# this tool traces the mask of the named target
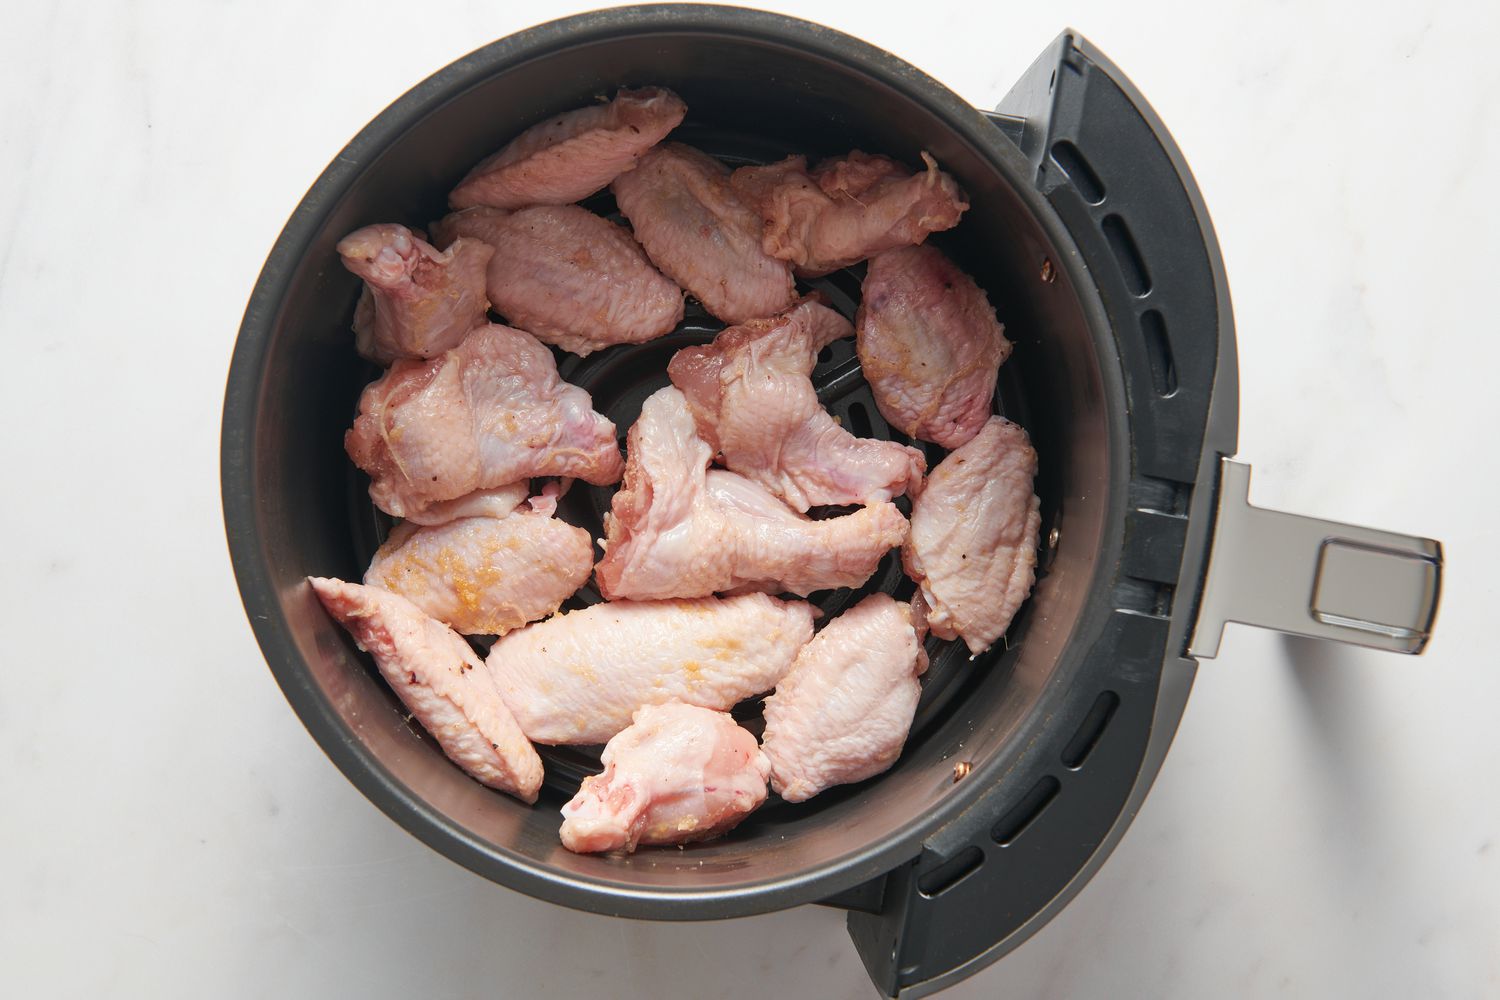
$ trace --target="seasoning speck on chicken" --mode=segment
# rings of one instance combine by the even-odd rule
[[[462,517],[442,524],[422,527],[410,521],[397,526],[377,552],[364,578],[366,584],[379,586],[408,598],[426,613],[463,634],[502,634],[557,612],[561,604],[585,583],[592,569],[593,551],[589,533],[553,516],[555,500],[539,498],[537,502],[504,513]]]

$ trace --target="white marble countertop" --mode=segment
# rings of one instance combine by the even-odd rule
[[[242,614],[222,539],[217,464],[221,388],[242,308],[266,251],[307,185],[359,127],[422,76],[495,37],[586,4],[37,3],[12,6],[0,37],[0,336],[8,350],[0,402],[6,548],[0,635],[0,963],[13,996],[365,995],[866,998],[872,993],[837,912],[817,907],[721,924],[655,925],[574,913],[482,881],[423,847],[369,805],[317,750],[272,683]],[[1390,13],[1332,4],[1175,6],[1094,2],[988,5],[935,0],[920,5],[776,4],[886,46],[988,107],[1064,25],[1077,26],[1129,73],[1176,134],[1212,210],[1235,294],[1242,389],[1241,455],[1256,464],[1256,502],[1440,537],[1448,552],[1439,634],[1421,660],[1340,649],[1305,656],[1273,636],[1236,628],[1201,674],[1175,745],[1145,808],[1112,859],[1060,918],[950,997],[1500,996],[1500,657],[1484,629],[1496,603],[1495,434],[1500,147],[1500,7],[1419,0]]]

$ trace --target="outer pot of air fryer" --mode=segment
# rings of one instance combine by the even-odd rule
[[[501,39],[438,72],[391,105],[343,150],[300,202],[268,258],[247,308],[227,382],[221,457],[226,532],[246,611],[275,678],[310,732],[343,773],[389,816],[442,854],[493,880],[549,901],[608,914],[657,919],[719,919],[823,901],[849,909],[849,930],[877,987],[889,995],[920,996],[965,977],[1019,944],[1075,895],[1125,832],[1159,767],[1186,703],[1198,656],[1212,655],[1227,619],[1416,652],[1432,626],[1441,558],[1435,543],[1259,511],[1244,504],[1244,467],[1223,460],[1236,451],[1237,394],[1234,333],[1225,277],[1209,218],[1181,155],[1155,114],[1118,70],[1074,32],[1058,37],[994,113],[980,112],[910,65],[853,38],[799,20],[735,8],[666,5],[591,12]],[[1017,349],[1003,369],[996,407],[1028,428],[1039,454],[1043,519],[1038,586],[1002,645],[974,661],[933,642],[934,670],[903,758],[882,778],[755,814],[730,837],[682,851],[643,851],[628,858],[573,856],[557,843],[558,812],[578,768],[564,751],[548,757],[549,784],[534,808],[472,783],[405,721],[405,711],[304,586],[309,573],[360,578],[373,546],[369,504],[341,449],[358,392],[377,372],[354,357],[347,326],[359,285],[337,264],[336,240],[367,222],[433,220],[462,172],[527,125],[628,84],[675,88],[691,108],[681,139],[733,160],[874,149],[913,163],[926,149],[964,186],[972,205],[958,229],[934,239],[987,289]],[[665,364],[671,339],[562,366],[624,432]],[[857,275],[824,285],[833,301],[851,309]],[[910,587],[889,564],[872,585],[905,595]],[[578,494],[574,514],[595,517],[608,494]],[[848,359],[825,362],[823,376],[848,380]],[[679,339],[706,338],[713,326],[690,321]],[[818,602],[834,614],[854,595],[833,593]]]

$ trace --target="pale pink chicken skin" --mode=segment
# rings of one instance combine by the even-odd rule
[[[500,150],[476,165],[449,196],[450,208],[459,209],[480,205],[509,209],[540,204],[560,205],[575,202],[603,189],[620,174],[633,168],[637,160],[682,122],[688,108],[678,96],[665,88],[649,87],[632,90],[622,88],[611,102],[560,113],[526,130]]]
[[[654,264],[671,279],[696,297],[709,313],[730,324],[773,315],[789,307],[797,297],[790,266],[766,254],[761,246],[761,218],[731,189],[729,168],[704,152],[678,143],[663,143],[642,158],[637,168],[617,178],[612,186],[619,209],[632,224],[634,235]]]
[[[428,358],[456,346],[470,330],[486,321],[487,304],[485,275],[492,249],[478,240],[457,240],[442,253],[400,224],[376,224],[357,230],[340,241],[336,247],[345,267],[365,282],[355,313],[356,348],[361,355],[384,366],[399,358]]]
[[[593,410],[587,392],[560,379],[552,353],[528,333],[496,324],[476,328],[459,346],[427,362],[401,361],[363,391],[356,420],[344,441],[351,460],[371,477],[370,496],[378,507],[398,517],[416,516],[436,504],[533,477],[565,475],[602,486],[619,480],[623,467],[613,423]]]
[[[628,463],[623,482],[605,519],[605,555],[595,568],[599,588],[606,598],[654,599],[697,596],[750,589],[807,594],[820,589],[859,586],[869,578],[887,551],[905,539],[908,525],[898,509],[889,502],[876,503],[844,516],[815,521],[795,512],[761,486],[733,472],[708,469],[713,450],[698,434],[683,393],[669,386],[649,397],[627,438]]]
[[[379,589],[328,578],[310,578],[309,583],[328,613],[348,630],[360,648],[370,653],[382,675],[417,721],[432,735],[447,756],[478,781],[529,803],[535,802],[543,777],[543,763],[501,698],[491,676],[467,643],[449,628],[427,616],[406,599]]]
[[[552,614],[587,581],[593,566],[593,541],[588,532],[552,516],[556,499],[539,499],[538,504],[499,515],[467,516],[440,525],[420,526],[408,521],[396,527],[374,556],[363,581],[408,598],[425,613],[463,634],[502,634]]]
[[[974,655],[986,651],[1005,631],[1032,588],[1035,578],[1037,536],[1040,525],[1039,502],[1033,491],[1038,459],[1023,428],[1000,417],[991,417],[979,433],[940,462],[929,476],[923,492],[913,505],[910,536],[902,551],[905,572],[920,585],[912,605],[922,604],[930,632],[943,639],[962,638]]]
[[[926,245],[887,251],[870,260],[856,319],[858,356],[880,412],[892,426],[911,436],[952,449],[961,445],[979,432],[991,413],[998,369],[1013,349],[986,296],[974,281],[936,248]]]
[[[863,504],[883,501],[919,489],[926,462],[921,452],[894,442],[857,437],[839,425],[820,403],[810,377],[822,346],[854,333],[847,320],[815,301],[806,300],[782,315],[725,329],[709,344],[678,351],[667,368],[672,382],[685,396],[700,433],[728,468],[755,481],[801,513],[813,506]]]
[[[707,840],[725,834],[765,801],[769,764],[752,734],[736,724],[728,714],[673,702],[639,709],[631,725],[612,738],[602,752],[603,773],[585,778],[576,796],[561,809],[564,819],[559,832],[563,847],[578,853],[632,852],[640,845],[668,845]]]
[[[504,699],[529,739],[545,744],[601,744],[629,724],[632,714],[642,706],[674,700],[720,711],[775,686],[812,635],[813,607],[802,601],[782,601],[758,592],[729,598],[650,602],[616,601],[569,612],[509,633],[494,643],[485,661]]]
[[[928,665],[909,606],[877,592],[828,623],[799,654],[796,662],[765,703],[763,749],[772,765],[771,787],[787,802],[801,802],[833,786],[861,781],[887,770],[897,760],[910,729],[921,692],[918,676]]]
[[[889,158],[856,150],[841,158],[824,161],[809,172],[805,156],[793,156],[773,165],[742,167],[733,174],[732,185],[760,213],[763,223],[763,249],[771,256],[791,262],[799,276],[815,278],[887,250],[922,243],[930,233],[953,228],[969,205],[952,177],[938,169],[930,154],[921,153],[926,169],[918,175]]]
[[[511,324],[581,357],[614,344],[644,342],[671,332],[683,317],[684,306],[682,290],[658,272],[627,230],[575,205],[543,206],[509,212],[481,206],[448,215],[433,227],[436,242],[480,240],[494,249],[487,269],[487,294],[491,305]]]
[[[417,525],[440,525],[463,518],[474,517],[504,518],[528,499],[529,483],[524,480],[518,482],[488,489],[477,490],[460,497],[432,504],[419,511],[408,512],[406,523]],[[539,498],[532,498],[534,507]]]

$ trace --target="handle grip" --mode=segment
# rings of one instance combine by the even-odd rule
[[[1217,656],[1225,624],[1232,621],[1294,634],[1410,654],[1420,653],[1430,636],[1438,609],[1443,559],[1438,541],[1260,508],[1249,504],[1250,466],[1222,458],[1218,508],[1205,583],[1189,654],[1202,659]]]

